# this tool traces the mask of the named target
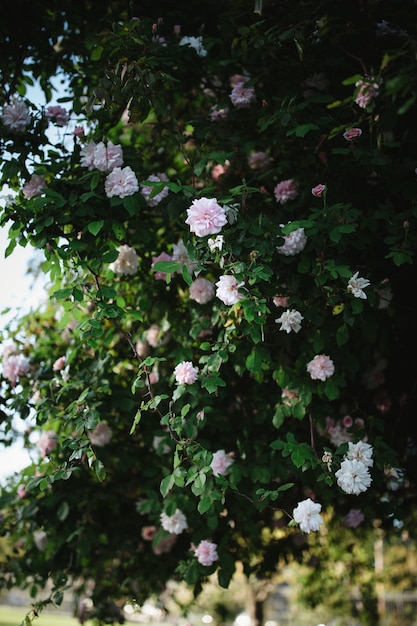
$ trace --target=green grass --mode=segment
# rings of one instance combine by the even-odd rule
[[[52,609],[48,609],[40,614],[40,616],[33,621],[33,626],[80,626],[79,621],[75,618]],[[0,626],[20,626],[30,608],[31,607],[11,607],[3,605],[0,605]],[[92,626],[92,621],[88,622],[85,622],[85,626]]]

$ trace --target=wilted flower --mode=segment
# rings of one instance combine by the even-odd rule
[[[24,102],[14,98],[11,103],[3,107],[2,120],[3,124],[13,133],[20,133],[24,132],[31,122],[31,116],[28,108]]]
[[[299,502],[297,506],[293,511],[293,519],[299,524],[300,528],[303,532],[309,533],[312,531],[318,531],[320,526],[324,522],[320,513],[322,506],[321,504],[315,502],[309,498],[308,498],[303,501]]]
[[[211,566],[214,562],[218,560],[217,546],[218,545],[214,543],[207,540],[202,540],[194,549],[194,553],[199,563],[204,566]]]
[[[220,206],[215,198],[210,199],[203,197],[193,201],[192,205],[187,210],[187,218],[184,222],[190,226],[190,231],[201,237],[208,235],[219,233],[227,221],[226,213],[224,208]]]
[[[54,106],[49,106],[46,110],[45,115],[48,121],[54,121],[58,126],[63,127],[68,123],[69,119],[69,113],[64,108],[59,105]]]
[[[236,83],[230,94],[230,98],[233,105],[237,108],[249,108],[252,103],[256,100],[256,95],[255,91],[253,87],[245,87],[245,81]]]
[[[367,299],[367,294],[362,290],[370,285],[370,280],[359,277],[359,272],[357,272],[349,279],[347,287],[347,291],[352,293],[354,297],[363,299]]]
[[[124,198],[132,195],[138,191],[139,185],[135,174],[129,165],[123,168],[116,167],[107,175],[105,182],[105,190],[107,197],[115,197]]]
[[[244,282],[238,283],[237,279],[233,276],[229,275],[222,275],[219,279],[219,281],[215,283],[217,288],[216,292],[216,296],[225,304],[230,306],[235,304],[244,297],[243,294],[239,293],[239,288],[244,285]]]
[[[299,311],[292,309],[284,312],[280,317],[275,320],[276,323],[281,323],[280,331],[284,331],[288,333],[292,331],[298,333],[301,328],[301,322],[304,318]]]
[[[310,375],[312,379],[318,379],[324,381],[328,378],[334,374],[334,365],[332,360],[327,355],[323,354],[319,354],[314,357],[307,365],[307,370]]]
[[[31,198],[41,194],[43,190],[46,187],[45,176],[33,174],[31,178],[22,188],[22,193],[26,199],[31,199]]]
[[[197,380],[198,376],[198,368],[193,366],[193,363],[189,361],[183,361],[176,366],[174,370],[175,379],[178,384],[193,384]]]
[[[109,267],[116,273],[122,275],[133,275],[137,272],[138,268],[138,257],[136,252],[134,248],[127,245],[121,245],[118,250],[118,256],[116,260]]]
[[[184,514],[178,507],[173,515],[169,516],[164,512],[160,515],[161,524],[163,529],[172,534],[180,534],[188,528],[187,520]]]
[[[189,293],[190,299],[195,301],[201,304],[205,304],[210,301],[214,297],[215,293],[215,288],[212,282],[202,277],[198,277],[190,286]]]
[[[276,199],[278,203],[284,204],[290,200],[295,199],[298,195],[298,183],[293,179],[288,179],[282,181],[275,186],[274,190],[274,194]]]
[[[99,422],[95,428],[88,434],[91,444],[97,446],[102,447],[108,444],[112,437],[112,429],[104,422]]]

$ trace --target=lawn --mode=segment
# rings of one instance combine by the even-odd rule
[[[33,626],[80,626],[80,625],[77,619],[61,612],[50,609],[43,611],[40,616],[33,621]],[[20,626],[26,615],[29,607],[11,607],[4,605],[0,605],[0,626]],[[92,626],[92,622],[85,622],[85,626]]]

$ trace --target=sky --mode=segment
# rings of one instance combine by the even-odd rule
[[[9,257],[5,258],[5,253],[8,243],[8,226],[0,228],[0,275],[1,279],[0,298],[0,329],[4,329],[5,325],[16,317],[37,307],[47,296],[45,288],[46,281],[41,275],[35,280],[34,275],[27,272],[29,266],[34,262],[35,264],[42,259],[42,254],[29,246],[25,248],[17,245]],[[5,448],[0,445],[0,485],[4,483],[7,476],[22,469],[31,462],[28,452],[24,449],[19,441],[10,447]],[[36,86],[27,90],[27,98],[38,106],[46,103],[40,88]],[[62,88],[59,81],[54,81],[57,91],[54,99],[50,104],[55,105],[57,100],[63,93]],[[19,431],[24,432],[26,424],[16,416],[13,421],[15,426]],[[9,194],[10,190],[4,187],[0,189],[0,206],[4,201],[1,197]]]

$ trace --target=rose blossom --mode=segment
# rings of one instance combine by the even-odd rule
[[[307,370],[313,380],[318,379],[324,381],[333,375],[335,370],[333,362],[330,357],[324,354],[320,354],[315,356],[307,365]]]
[[[237,108],[249,108],[252,103],[256,100],[256,95],[255,91],[253,87],[245,87],[245,81],[236,83],[230,94],[230,98],[233,105]]]
[[[34,174],[31,178],[22,188],[22,192],[24,196],[27,200],[31,199],[31,198],[41,194],[46,185],[44,176]]]
[[[265,152],[261,151],[254,151],[249,154],[248,160],[248,164],[250,168],[255,170],[257,169],[261,170],[265,170],[269,167],[270,163],[270,158]]]
[[[173,515],[169,516],[164,512],[161,513],[160,517],[162,528],[168,532],[177,535],[181,533],[188,528],[187,520],[184,514],[178,507]]]
[[[321,198],[326,188],[326,185],[324,184],[317,184],[311,191],[312,195]]]
[[[209,248],[212,253],[216,251],[217,249],[220,253],[221,251],[223,246],[224,240],[224,236],[222,235],[218,235],[214,238],[208,238],[207,243]]]
[[[314,502],[309,498],[308,498],[303,501],[299,502],[297,506],[293,511],[293,519],[299,524],[300,528],[303,532],[309,533],[312,531],[318,531],[320,526],[324,522],[320,513],[322,506],[321,504]]]
[[[359,128],[354,127],[349,129],[348,129],[343,133],[343,137],[347,140],[350,141],[361,136],[363,131]]]
[[[351,528],[356,528],[364,521],[365,517],[361,509],[351,509],[348,513],[344,518],[344,523],[346,527]]]
[[[173,260],[172,256],[168,255],[166,252],[162,252],[160,255],[156,256],[152,256],[152,260],[151,269],[153,269],[155,265],[158,261],[171,261]],[[154,274],[154,278],[157,280],[165,280],[167,275],[167,273],[159,271],[155,271]]]
[[[129,165],[123,168],[115,167],[107,176],[105,182],[105,190],[107,197],[115,197],[124,198],[132,195],[138,191],[139,185],[135,174]]]
[[[280,331],[284,331],[289,333],[293,330],[294,332],[298,333],[301,328],[301,321],[304,319],[298,310],[291,309],[284,312],[280,317],[275,320],[276,323],[281,323]]]
[[[151,198],[150,197],[155,187],[151,185],[141,185],[140,192],[145,199],[148,205],[152,207],[156,206],[167,196],[169,192],[169,188],[165,185],[162,190]],[[168,182],[168,178],[165,173],[160,173],[156,175],[151,174],[147,178],[147,180],[153,182]]]
[[[137,272],[138,268],[138,257],[136,252],[134,248],[127,245],[121,245],[118,250],[118,256],[114,263],[110,264],[110,269],[116,273],[122,275],[133,275]]]
[[[213,453],[213,457],[210,466],[213,472],[213,476],[227,475],[229,466],[233,464],[232,453],[226,454],[225,450],[221,449]]]
[[[85,135],[85,131],[83,126],[81,125],[79,125],[75,127],[73,131],[73,135],[78,138],[84,138]]]
[[[304,248],[307,242],[307,238],[304,231],[304,228],[298,228],[293,231],[287,235],[283,235],[284,239],[284,244],[280,246],[276,246],[279,253],[285,256],[293,256],[301,252]],[[280,226],[282,227],[285,225],[281,224]]]
[[[288,304],[289,298],[288,296],[277,295],[273,297],[273,303],[276,307],[280,307],[287,308]]]
[[[29,361],[24,355],[20,354],[12,354],[5,352],[2,359],[2,374],[5,379],[9,380],[12,387],[14,387],[21,376],[27,373],[29,369]]]
[[[198,368],[193,366],[192,361],[183,361],[176,366],[174,370],[175,379],[178,384],[193,384],[197,380],[198,376]]]
[[[50,452],[54,450],[57,445],[56,433],[52,429],[47,431],[43,431],[39,439],[36,444],[42,458],[46,458]]]
[[[184,222],[190,226],[190,231],[201,237],[208,235],[219,233],[227,221],[226,213],[224,208],[220,206],[215,198],[211,199],[203,197],[193,201],[192,205],[187,210],[187,218]]]
[[[110,141],[108,141],[106,146],[102,141],[95,146],[93,156],[93,166],[100,171],[111,171],[118,167],[122,167],[124,161],[123,156],[122,147],[119,145],[115,145]]]
[[[58,105],[54,106],[50,106],[46,109],[45,116],[48,121],[55,121],[56,125],[61,127],[65,126],[69,120],[69,113],[62,107]]]
[[[370,444],[360,441],[356,443],[348,442],[348,450],[344,458],[351,460],[351,461],[356,460],[361,462],[367,467],[372,467],[374,462],[372,457],[373,455],[373,448]]]
[[[355,103],[361,108],[365,108],[372,103],[374,99],[378,96],[379,91],[379,87],[378,83],[374,82],[372,78],[362,79],[356,82],[355,85],[358,89],[357,94],[355,99]]]
[[[357,272],[349,279],[347,287],[347,291],[352,293],[354,297],[363,299],[367,299],[367,294],[362,290],[367,287],[371,284],[369,280],[359,277],[359,272]]]
[[[230,110],[226,107],[222,108],[219,108],[215,105],[211,107],[210,112],[210,120],[214,122],[224,120],[228,117],[229,111]]]
[[[23,101],[15,99],[13,99],[11,103],[3,107],[2,120],[3,124],[13,133],[20,133],[24,132],[31,122],[31,117],[29,109]]]
[[[202,540],[197,547],[194,548],[194,553],[199,563],[204,566],[211,566],[214,562],[218,560],[217,546],[218,545],[214,543],[207,540]]]
[[[80,150],[80,163],[82,167],[87,167],[91,171],[95,168],[94,162],[96,143],[91,140],[84,146]]]
[[[187,45],[191,47],[196,51],[197,55],[201,57],[204,57],[208,54],[203,45],[203,38],[200,36],[196,37],[192,36],[183,36],[179,42],[179,45],[184,46],[182,45]]]
[[[180,273],[182,272],[182,267],[185,265],[190,273],[194,272],[197,266],[197,264],[190,259],[186,246],[184,244],[182,239],[180,239],[177,244],[173,244],[172,260],[181,264],[181,268],[177,271]]]
[[[216,296],[225,304],[230,306],[235,304],[244,297],[243,294],[239,293],[238,288],[244,285],[244,282],[238,283],[236,277],[229,275],[222,275],[219,279],[219,281],[215,283],[217,288],[216,292]]]
[[[153,541],[154,538],[157,532],[157,527],[155,526],[143,526],[141,530],[141,537],[146,541]]]
[[[345,493],[357,495],[367,490],[370,485],[372,480],[368,467],[362,461],[345,459],[341,463],[340,469],[335,474],[337,479],[337,483]]]
[[[91,444],[97,446],[102,447],[108,444],[112,437],[112,429],[104,422],[99,422],[95,428],[88,434]]]
[[[200,304],[205,304],[210,301],[214,297],[215,293],[215,288],[212,282],[202,277],[198,277],[190,286],[189,291],[190,299],[195,301]]]
[[[66,359],[65,356],[62,356],[55,360],[55,361],[52,369],[55,371],[60,371],[65,367],[65,363]]]
[[[19,499],[21,499],[25,498],[28,494],[28,493],[26,489],[26,485],[23,483],[22,483],[18,485],[17,490],[17,495]]]
[[[282,181],[275,186],[274,190],[274,194],[276,199],[278,203],[284,204],[290,200],[295,199],[298,195],[298,183],[293,179],[288,179]]]

